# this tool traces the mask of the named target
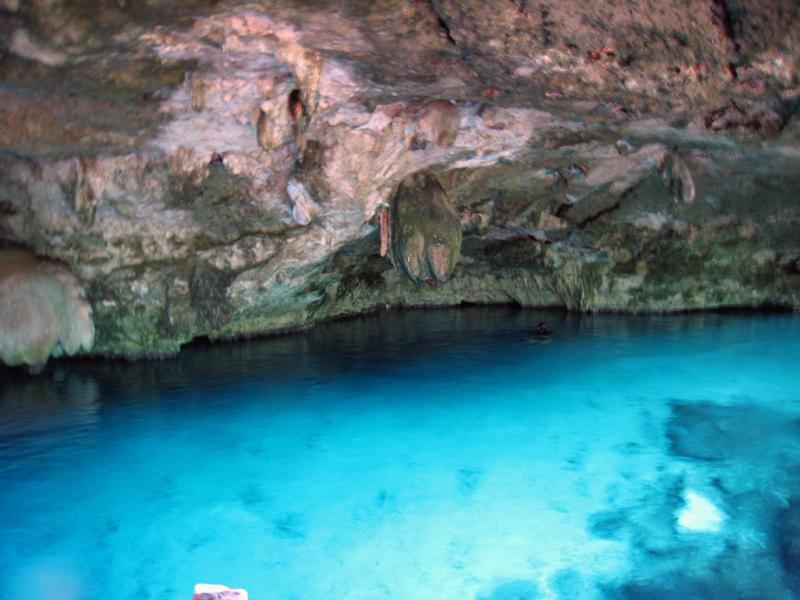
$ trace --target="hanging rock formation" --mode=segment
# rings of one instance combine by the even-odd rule
[[[45,364],[50,356],[72,355],[78,352],[91,350],[94,336],[94,329],[90,307],[84,298],[79,282],[64,264],[37,258],[29,252],[12,249],[0,250],[0,360],[9,366],[26,365],[36,368]]]
[[[0,5],[0,247],[23,247],[68,267],[86,296],[96,331],[91,352],[129,356],[167,355],[195,337],[228,338],[305,326],[323,319],[385,307],[509,302],[575,310],[662,311],[738,306],[800,308],[800,5],[782,0],[741,0],[731,12],[718,0],[642,0],[618,5],[572,1],[298,2],[219,0],[126,2],[49,0],[8,2]],[[4,350],[4,362],[44,360],[21,343]],[[61,341],[65,352],[88,346]]]
[[[447,281],[452,274],[458,261],[462,240],[461,224],[458,216],[438,181],[429,174],[420,174],[404,178],[393,201],[394,239],[394,255],[410,279],[416,283],[426,282],[434,286]]]

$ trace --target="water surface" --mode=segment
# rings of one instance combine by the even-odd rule
[[[0,597],[30,597],[38,600],[189,599],[193,585],[201,581],[248,588],[251,599],[468,600],[723,598],[791,599],[800,595],[800,318],[792,315],[700,314],[650,317],[580,316],[496,308],[395,312],[323,325],[307,333],[231,344],[194,345],[172,360],[136,363],[81,361],[53,363],[37,378],[0,370]],[[548,340],[534,340],[529,333],[542,318],[556,331]]]

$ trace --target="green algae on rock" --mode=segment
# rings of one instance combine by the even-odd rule
[[[434,285],[446,282],[452,274],[460,255],[462,233],[459,217],[438,181],[431,174],[420,174],[406,177],[401,184],[394,199],[393,226],[394,255],[410,279],[416,283],[426,282]]]
[[[585,311],[667,311],[737,306],[800,309],[800,79],[800,8],[780,0],[746,1],[731,27],[720,31],[705,1],[643,0],[634,7],[566,1],[539,12],[531,3],[438,2],[215,2],[207,0],[137,3],[28,3],[12,14],[0,10],[0,79],[0,207],[0,247],[23,247],[67,265],[87,295],[96,332],[91,352],[131,357],[171,354],[195,337],[226,338],[307,327],[321,320],[394,306],[504,303]]]

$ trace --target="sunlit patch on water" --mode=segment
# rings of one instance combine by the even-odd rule
[[[348,600],[407,599],[466,600],[734,598],[788,599],[800,596],[800,391],[795,370],[800,361],[800,319],[791,315],[580,316],[477,308],[397,313],[325,325],[305,334],[233,344],[193,346],[174,360],[129,364],[79,361],[54,364],[38,379],[3,370],[0,390],[0,596],[84,600],[189,598],[196,582],[217,582],[248,589],[251,598]],[[530,334],[543,319],[554,332],[544,343]]]

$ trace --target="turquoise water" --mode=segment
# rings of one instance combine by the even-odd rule
[[[790,599],[800,596],[800,317],[787,315],[701,314],[657,317],[575,316],[499,308],[392,312],[369,318],[326,324],[303,334],[231,344],[195,345],[173,360],[136,363],[77,361],[52,364],[40,378],[0,370],[0,597],[40,600],[188,599],[197,581],[247,588],[251,599],[354,600],[404,599],[469,600],[726,598]],[[549,340],[535,340],[528,334],[541,319],[555,331]]]

